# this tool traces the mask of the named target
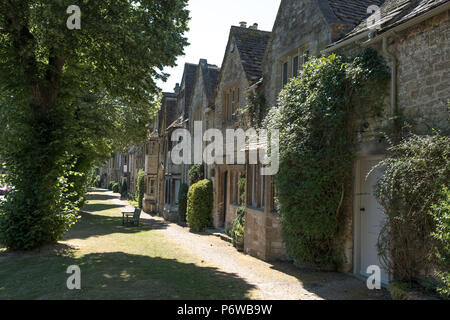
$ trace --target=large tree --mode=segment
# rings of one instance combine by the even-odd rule
[[[161,70],[166,66],[173,66],[187,44],[184,34],[188,21],[187,0],[144,0],[140,1],[122,0],[1,0],[0,6],[0,158],[6,163],[9,181],[15,187],[0,206],[0,242],[12,249],[30,249],[56,240],[76,221],[77,203],[72,200],[77,197],[71,180],[91,166],[93,162],[114,150],[144,139],[147,133],[146,126],[154,114],[159,102],[156,81],[167,77]],[[72,28],[78,13],[71,5],[75,5],[81,10],[80,28]]]

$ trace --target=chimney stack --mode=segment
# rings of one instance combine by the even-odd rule
[[[253,26],[249,27],[249,28],[254,30],[258,30],[258,23],[254,23]]]
[[[180,90],[180,86],[179,83],[176,83],[176,85],[174,89],[174,93],[177,94],[178,94]]]
[[[242,21],[238,24],[240,24],[240,27],[245,28],[247,27],[247,22],[243,21]]]

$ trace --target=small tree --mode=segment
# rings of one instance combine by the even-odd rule
[[[194,184],[189,188],[187,204],[187,214],[186,216],[188,224],[191,229],[195,231],[202,231],[211,225],[212,221],[213,197],[213,191],[212,182],[206,179],[198,182]]]

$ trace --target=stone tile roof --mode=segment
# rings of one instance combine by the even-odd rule
[[[419,16],[439,6],[449,2],[449,0],[385,0],[380,7],[381,19],[379,23],[380,27],[379,33],[386,31],[409,20]],[[340,40],[346,39],[368,30],[368,16],[357,25]]]
[[[202,59],[200,60],[200,64],[204,85],[205,91],[208,101],[210,101],[214,100],[214,92],[217,84],[218,78],[220,72],[220,68],[219,68],[215,65],[208,64],[206,59]]]
[[[198,65],[196,64],[189,63],[185,63],[184,71],[183,76],[183,80],[185,85],[184,110],[184,118],[185,120],[188,116],[189,112],[189,104],[192,93],[193,95],[193,90],[195,79],[196,72]]]
[[[369,7],[373,5],[379,6],[383,4],[384,0],[325,0],[327,1],[333,13],[338,20],[340,22],[354,27],[359,24],[362,20],[370,15],[367,12]]]
[[[270,38],[271,32],[269,32],[248,28],[232,26],[231,28],[230,35],[234,36],[236,45],[240,55],[242,64],[248,80],[251,82],[259,80],[262,76],[262,63],[267,45]]]
[[[176,94],[174,93],[170,93],[164,92],[163,94],[162,103],[162,107],[165,108],[166,126],[166,128],[162,128],[160,129],[165,130],[177,117],[177,105]]]

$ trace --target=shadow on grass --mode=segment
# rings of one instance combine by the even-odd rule
[[[80,214],[81,218],[62,238],[66,241],[72,239],[84,239],[118,233],[127,234],[133,234],[158,229],[163,229],[167,227],[167,224],[153,219],[141,219],[139,227],[131,224],[122,224],[123,221],[121,216],[112,216],[96,214],[89,212],[82,211]],[[99,208],[110,205],[105,205],[101,204]],[[102,211],[100,210],[95,212]]]
[[[118,199],[118,197],[114,195],[109,191],[104,189],[95,189],[90,191],[87,196],[87,200],[96,201],[108,201],[116,199]]]
[[[0,299],[156,299],[194,300],[201,299],[247,299],[250,290],[254,289],[253,285],[240,278],[235,274],[222,272],[215,268],[198,266],[191,263],[183,263],[176,260],[115,252],[107,253],[96,253],[78,257],[72,254],[73,248],[60,248],[54,253],[51,249],[46,252],[13,254],[7,261],[0,264],[0,279],[4,279],[0,285]],[[66,273],[67,267],[73,265],[79,265],[81,272],[81,290],[68,290],[65,283],[70,275]]]

